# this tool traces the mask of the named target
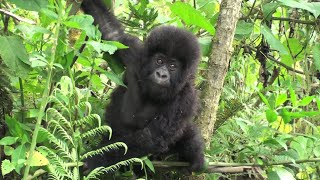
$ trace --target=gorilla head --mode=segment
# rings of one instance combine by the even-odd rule
[[[191,82],[195,73],[200,57],[200,48],[195,36],[187,31],[171,26],[161,26],[154,29],[147,38],[144,45],[145,51],[141,72],[141,77],[144,88],[144,92],[150,97],[166,101],[176,96],[179,91],[185,86],[186,82]]]

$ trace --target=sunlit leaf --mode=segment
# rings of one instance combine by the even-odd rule
[[[268,109],[267,111],[266,109],[266,117],[269,123],[271,123],[277,120],[277,113],[273,110],[272,109]]]
[[[216,34],[215,33],[215,30],[213,26],[209,21],[208,19],[203,16],[202,15],[199,11],[195,9],[189,4],[181,2],[175,2],[170,8],[172,12],[178,16],[188,25],[195,25],[202,28],[206,30],[212,35]]]
[[[0,140],[0,145],[11,145],[15,143],[18,139],[18,137],[15,137],[7,136],[3,138]]]
[[[308,11],[312,13],[315,17],[316,19],[320,14],[320,3],[318,2],[310,2],[294,0],[277,0],[280,2],[284,5],[289,7],[294,8],[303,9]]]
[[[298,106],[306,106],[310,104],[314,98],[314,96],[307,96],[305,97],[301,100],[298,102]]]
[[[286,169],[282,168],[277,168],[277,169],[268,173],[268,179],[273,180],[295,180],[294,176],[288,171]]]
[[[45,166],[49,164],[49,161],[48,160],[44,155],[37,151],[34,151],[32,158],[30,162],[30,166]],[[28,158],[28,154],[27,152],[27,156]]]
[[[1,168],[2,176],[6,175],[7,174],[8,174],[15,169],[14,164],[13,164],[7,159],[6,159],[2,161],[1,164]]]

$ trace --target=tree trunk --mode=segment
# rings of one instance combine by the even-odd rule
[[[205,74],[206,81],[203,85],[201,91],[201,103],[202,107],[201,112],[196,121],[199,125],[207,147],[209,147],[216,119],[216,113],[218,108],[220,96],[223,88],[224,81],[227,71],[230,59],[233,51],[232,44],[236,27],[237,22],[239,18],[239,14],[241,6],[241,0],[222,0],[221,4],[221,8],[219,18],[216,27],[216,34],[213,40],[212,53],[210,57],[208,64],[208,69]]]
[[[209,60],[208,65],[208,69],[204,75],[207,81],[204,83],[201,89],[201,97],[200,95],[202,109],[200,115],[196,118],[196,122],[199,126],[206,144],[206,147],[209,148],[213,132],[216,119],[216,115],[219,103],[220,96],[223,88],[223,85],[232,53],[233,52],[232,45],[233,40],[237,22],[239,18],[241,6],[241,0],[222,0],[221,5],[219,19],[216,26],[216,34],[213,40],[212,53]],[[203,174],[199,176],[193,176],[185,177],[182,179],[196,180],[200,180],[205,179],[205,175]]]

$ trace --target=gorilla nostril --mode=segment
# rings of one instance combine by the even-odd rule
[[[165,74],[164,73],[161,77],[161,78],[166,79],[168,76]]]
[[[156,72],[157,77],[161,77],[161,75],[159,71]]]

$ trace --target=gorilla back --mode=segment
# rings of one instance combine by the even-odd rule
[[[111,143],[120,141],[126,143],[128,147],[128,151],[124,156],[122,151],[106,153],[102,156],[97,156],[87,159],[86,163],[91,169],[100,166],[107,166],[132,157],[140,157],[152,154],[161,154],[169,151],[178,153],[180,160],[190,162],[190,171],[196,171],[201,169],[204,163],[203,146],[203,141],[197,129],[192,120],[197,111],[198,105],[198,97],[194,85],[194,79],[195,73],[200,57],[200,49],[196,37],[192,34],[184,30],[171,26],[161,26],[152,30],[144,43],[136,37],[125,33],[120,23],[109,11],[100,0],[83,0],[82,7],[85,13],[92,15],[94,19],[94,23],[98,25],[104,39],[118,41],[130,47],[127,49],[119,50],[114,54],[118,60],[125,64],[126,70],[124,81],[127,87],[117,87],[111,95],[111,101],[106,110],[106,120],[113,130],[112,140],[109,142],[107,136],[104,140],[102,145],[106,145]]]

